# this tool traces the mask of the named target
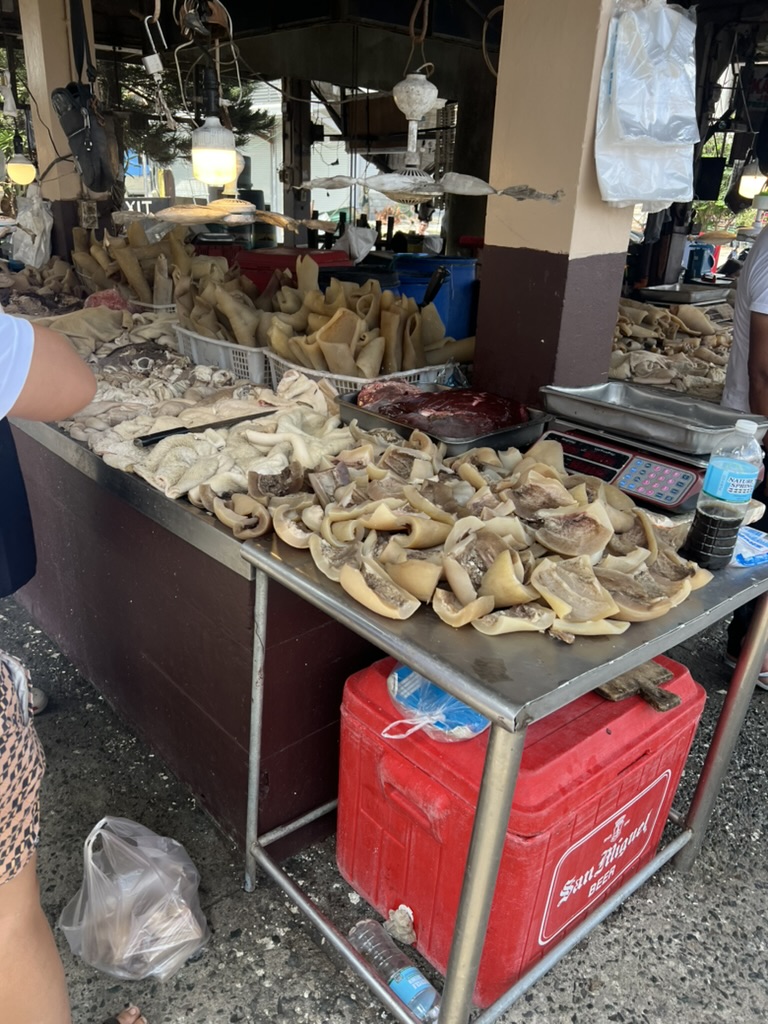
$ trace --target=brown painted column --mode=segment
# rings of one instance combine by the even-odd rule
[[[489,197],[482,262],[474,384],[536,405],[541,385],[584,386],[605,381],[631,225],[631,208],[617,210],[600,201],[594,165],[593,142],[599,80],[613,0],[581,0],[577,3],[542,3],[538,0],[518,0],[504,19],[497,86],[490,180],[497,189],[525,183],[548,194],[562,188],[565,194],[560,203],[520,202],[504,196]]]
[[[71,156],[71,150],[68,141],[51,106],[50,95],[53,89],[65,86],[75,78],[69,20],[69,6],[66,0],[18,0],[29,91],[34,100],[30,105],[37,153],[38,172],[45,175],[41,183],[43,198],[50,200],[54,221],[53,250],[59,255],[68,256],[72,226],[77,223],[77,201],[81,194],[81,180],[71,159],[54,162],[58,156]],[[91,41],[93,36],[90,0],[82,0]]]

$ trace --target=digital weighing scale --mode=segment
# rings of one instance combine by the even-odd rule
[[[707,464],[707,459],[689,455],[681,456],[644,443],[634,448],[627,440],[602,431],[594,432],[582,427],[558,420],[541,438],[559,441],[563,448],[565,468],[571,473],[590,475],[615,485],[634,500],[671,513],[687,511],[695,507]]]
[[[615,485],[634,500],[667,513],[683,513],[695,507],[711,453],[733,428],[736,420],[745,414],[679,393],[617,381],[580,388],[545,386],[540,389],[546,411],[554,417],[545,436],[563,444],[566,467],[570,472],[588,474]],[[768,434],[768,418],[750,416],[755,422],[759,441]]]

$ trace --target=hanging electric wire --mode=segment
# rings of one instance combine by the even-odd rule
[[[493,77],[497,79],[499,74],[493,65],[488,54],[487,45],[487,34],[490,21],[505,9],[503,4],[492,9],[485,18],[483,24],[481,40],[482,53],[485,63]]]
[[[429,0],[416,0],[409,22],[410,51],[405,66],[404,75],[407,75],[416,45],[420,47],[423,66],[429,63],[426,58],[423,45],[427,35],[429,8]],[[421,24],[418,33],[416,29],[416,21],[421,11]]]

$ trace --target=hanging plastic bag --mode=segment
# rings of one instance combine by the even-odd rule
[[[210,933],[198,899],[199,874],[182,845],[170,838],[160,836],[140,824],[124,818],[104,817],[92,830],[84,843],[84,874],[82,887],[63,910],[58,923],[73,952],[94,967],[116,977],[135,980],[153,976],[164,980],[176,973],[186,960],[206,944]]]
[[[646,212],[658,212],[674,202],[688,203],[693,197],[693,147],[699,138],[695,105],[695,14],[660,0],[621,0],[611,21],[606,55],[601,76],[595,142],[596,169],[602,198],[613,205],[626,206],[643,203]]]
[[[334,243],[333,249],[345,252],[355,265],[361,262],[374,248],[377,237],[376,229],[354,226],[349,226],[344,235]]]
[[[382,732],[382,736],[395,740],[405,738],[420,730],[433,739],[448,742],[470,739],[487,729],[490,724],[488,719],[405,665],[397,664],[387,678],[387,686],[391,699],[403,717],[389,724]]]
[[[12,254],[14,259],[39,270],[50,260],[52,249],[51,243],[53,219],[50,209],[50,203],[42,199],[39,186],[30,183],[25,197],[17,198],[17,219],[12,241]]]

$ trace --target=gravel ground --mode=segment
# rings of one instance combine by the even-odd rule
[[[37,722],[49,761],[42,799],[43,838],[39,857],[44,906],[53,924],[82,881],[82,841],[103,814],[129,817],[182,842],[201,873],[201,902],[213,933],[207,948],[168,981],[125,982],[100,973],[73,956],[60,933],[56,933],[69,980],[75,1024],[97,1024],[130,1000],[142,1006],[150,1024],[292,1022],[296,1024],[371,1024],[392,1019],[352,974],[335,964],[319,946],[309,925],[275,886],[261,877],[253,895],[242,891],[242,856],[234,844],[223,836],[161,762],[120,721],[96,690],[85,681],[11,599],[0,602],[0,644],[29,664],[35,682],[50,692],[50,705]],[[768,782],[764,760],[768,746],[768,692],[756,691],[701,854],[690,873],[682,875],[668,864],[502,1017],[507,1024],[608,1024],[754,1024],[768,1020],[766,965],[768,874],[762,852],[768,820]],[[706,707],[680,791],[681,806],[721,707],[729,673],[722,662],[722,624],[668,653],[687,665],[708,693]],[[306,848],[286,866],[336,922],[348,926],[367,914],[367,907],[336,872],[333,838]]]

